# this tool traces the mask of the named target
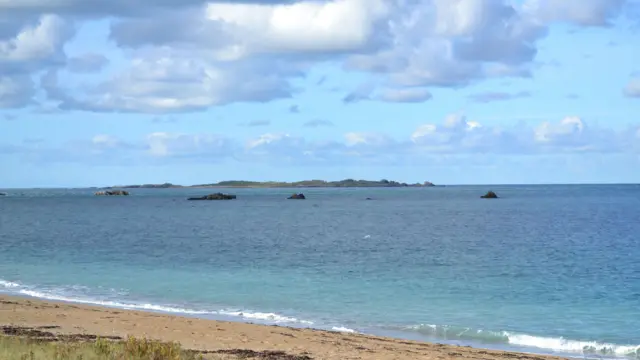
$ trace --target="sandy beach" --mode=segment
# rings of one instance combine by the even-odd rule
[[[145,337],[157,340],[180,342],[184,348],[206,351],[233,350],[278,351],[313,359],[456,359],[522,359],[533,360],[560,359],[554,357],[486,350],[467,347],[425,343],[364,335],[282,327],[207,320],[153,313],[48,301],[0,295],[0,328],[5,335],[29,334],[38,336],[39,332],[47,336],[75,335],[78,339],[89,338],[93,335],[116,339],[128,336]]]

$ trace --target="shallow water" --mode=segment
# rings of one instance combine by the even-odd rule
[[[492,188],[503,198],[496,200],[478,199],[489,188],[472,186],[394,189],[304,189],[308,201],[285,200],[291,189],[234,189],[237,201],[189,202],[186,197],[214,192],[201,189],[133,189],[131,197],[94,197],[91,190],[0,190],[10,195],[0,199],[0,291],[45,298],[187,314],[204,317],[370,333],[494,348],[581,356],[586,349],[610,357],[636,357],[640,339],[640,186],[501,186]]]

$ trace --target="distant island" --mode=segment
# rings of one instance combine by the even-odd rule
[[[207,184],[190,185],[186,186],[169,183],[114,186],[103,188],[106,189],[134,189],[138,188],[155,189],[180,188],[303,188],[330,188],[387,187],[431,187],[435,186],[433,183],[426,181],[422,183],[415,183],[411,184],[383,179],[378,181],[362,180],[346,179],[338,181],[312,180],[308,180],[293,182],[281,182],[271,181],[263,182],[251,181],[233,180]]]

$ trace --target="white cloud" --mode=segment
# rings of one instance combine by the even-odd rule
[[[610,24],[611,19],[617,16],[626,4],[631,2],[628,0],[564,0],[560,1],[554,0],[528,0],[524,2],[527,10],[540,21],[546,22],[559,21],[569,22],[584,26],[605,26]]]
[[[63,60],[62,46],[72,35],[71,29],[67,23],[59,16],[51,14],[42,15],[37,23],[33,25],[27,25],[21,28],[13,37],[6,39],[0,39],[0,65],[10,69],[14,68],[23,69],[38,69],[42,67],[42,62],[46,63]]]
[[[548,122],[544,122],[534,129],[534,138],[537,147],[540,151],[553,152],[615,152],[628,145],[624,134],[618,134],[608,129],[596,128],[592,128],[582,119],[576,116],[569,116],[556,123]]]
[[[535,129],[535,140],[544,143],[551,143],[557,141],[565,142],[569,139],[581,136],[585,130],[585,123],[579,117],[571,116],[563,119],[557,124],[553,124],[549,122],[545,122]]]
[[[385,0],[337,0],[322,2],[309,0],[286,5],[272,5],[229,3],[212,3],[207,6],[207,19],[223,23],[223,29],[237,39],[237,43],[230,45],[228,53],[248,54],[255,51],[280,52],[337,52],[357,50],[366,47],[374,34],[376,22],[388,15],[390,10]]]
[[[508,0],[356,0],[248,1],[158,0],[152,1],[98,0],[89,2],[78,0],[36,0],[18,1],[0,0],[0,23],[8,22],[12,26],[0,26],[0,65],[6,74],[56,74],[60,71],[98,72],[108,61],[96,53],[67,59],[63,49],[73,33],[73,24],[107,18],[111,20],[109,39],[122,48],[129,64],[102,83],[82,83],[82,89],[50,82],[46,90],[50,100],[64,110],[109,111],[160,113],[203,110],[210,107],[245,101],[264,102],[291,96],[296,91],[291,80],[305,74],[317,64],[344,64],[343,69],[369,73],[373,84],[367,94],[349,94],[344,101],[370,100],[419,102],[429,100],[431,87],[462,87],[488,78],[532,76],[531,67],[537,53],[537,42],[546,35],[549,22],[566,21],[586,26],[608,24],[625,6],[625,0],[526,0],[524,4]],[[28,105],[28,101],[14,99],[11,106]],[[29,88],[27,80],[21,88]],[[123,61],[113,61],[120,67]]]
[[[502,153],[522,153],[528,145],[524,134],[516,132],[510,132],[497,127],[486,127],[475,121],[471,121],[459,114],[448,115],[441,125],[433,124],[425,124],[418,127],[411,136],[411,141],[417,149],[423,152],[436,153],[483,153],[487,152]]]
[[[157,132],[148,135],[145,144],[149,155],[159,158],[167,157],[188,158],[201,158],[210,161],[215,161],[227,157],[233,153],[233,146],[229,139],[219,135],[211,134],[180,134],[161,132]]]
[[[590,156],[599,154],[612,155],[627,155],[640,154],[640,127],[618,131],[587,125],[584,119],[571,116],[555,122],[546,122],[530,127],[500,127],[484,125],[458,114],[452,114],[439,123],[425,123],[403,138],[396,139],[383,134],[368,132],[351,132],[344,134],[343,139],[314,141],[286,133],[267,133],[251,139],[231,139],[222,135],[157,132],[135,142],[128,142],[107,134],[97,135],[89,141],[75,141],[56,149],[39,144],[3,145],[14,154],[28,155],[30,160],[45,161],[81,161],[91,163],[103,163],[129,163],[134,160],[140,164],[171,161],[207,163],[232,159],[242,162],[255,162],[279,164],[338,166],[343,165],[379,165],[416,164],[426,159],[437,159],[445,163],[449,156],[465,156],[476,157],[488,154],[503,157],[515,155],[540,155],[551,156],[569,154]]]
[[[536,53],[535,42],[546,35],[546,28],[532,21],[516,7],[501,1],[477,0],[434,0],[420,3],[414,6],[401,9],[392,20],[391,33],[394,40],[392,46],[371,54],[360,54],[352,56],[347,63],[347,68],[375,72],[387,76],[387,81],[397,86],[426,86],[459,87],[484,78],[499,76],[520,76],[528,74],[520,68],[532,62]]]
[[[321,2],[308,0],[287,4],[210,3],[201,11],[196,8],[179,9],[171,14],[161,12],[154,18],[132,18],[113,25],[111,37],[119,44],[130,47],[136,55],[129,69],[99,87],[95,95],[66,102],[62,107],[96,111],[171,112],[197,110],[238,101],[265,101],[292,96],[291,78],[303,74],[319,61],[346,59],[346,68],[382,74],[388,85],[372,98],[376,85],[370,85],[368,95],[360,91],[345,97],[346,102],[368,99],[398,102],[418,102],[430,99],[430,92],[421,86],[463,86],[486,77],[509,76],[529,74],[521,68],[532,61],[536,51],[532,44],[545,35],[544,28],[528,20],[517,8],[500,1],[478,0],[431,0],[417,3],[387,0],[333,0]]]
[[[182,57],[178,54],[167,53],[160,57],[142,57],[134,59],[130,69],[119,74],[108,82],[99,85],[98,91],[63,102],[62,107],[94,111],[111,111],[156,113],[179,112],[205,109],[211,106],[221,105],[237,101],[268,101],[273,99],[289,97],[292,90],[289,84],[279,75],[270,73],[268,68],[254,68],[246,72],[242,66],[230,68],[218,66],[201,59]],[[273,69],[278,68],[275,63]]]

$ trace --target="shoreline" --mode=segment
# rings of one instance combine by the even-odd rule
[[[242,349],[256,351],[282,351],[292,355],[307,355],[314,359],[381,359],[455,359],[463,357],[467,359],[502,360],[511,359],[536,360],[569,359],[563,357],[477,348],[465,346],[440,344],[355,333],[322,330],[204,319],[200,318],[146,311],[132,310],[38,299],[34,298],[0,294],[0,325],[35,329],[47,327],[46,331],[59,335],[84,335],[107,336],[124,338],[128,336],[145,337],[156,340],[181,343],[184,348],[199,351],[212,351]]]

